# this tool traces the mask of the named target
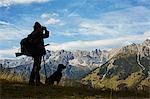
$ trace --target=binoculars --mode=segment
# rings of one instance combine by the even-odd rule
[[[42,26],[42,30],[46,30],[45,31],[48,29],[44,26]]]
[[[45,26],[42,26],[42,30],[46,32],[44,33],[48,33],[49,32]]]

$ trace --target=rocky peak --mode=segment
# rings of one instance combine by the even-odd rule
[[[150,39],[146,39],[142,44],[145,46],[149,46],[150,48]]]

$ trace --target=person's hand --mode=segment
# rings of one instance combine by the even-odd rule
[[[46,27],[42,26],[42,29],[45,30],[46,30]]]

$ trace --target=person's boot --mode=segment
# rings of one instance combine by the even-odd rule
[[[34,85],[39,86],[45,85],[41,82],[38,82]]]
[[[30,81],[29,80],[29,85],[34,86],[36,84],[34,82]]]
[[[34,80],[35,76],[34,71],[32,70],[29,81],[29,85],[30,85],[34,86],[35,84]]]
[[[35,80],[36,78],[35,85],[37,86],[44,85],[41,81],[40,83],[40,78],[39,71],[36,75]]]

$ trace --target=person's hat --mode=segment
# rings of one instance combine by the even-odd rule
[[[35,22],[34,27],[34,28],[41,27],[41,24],[39,22]]]

